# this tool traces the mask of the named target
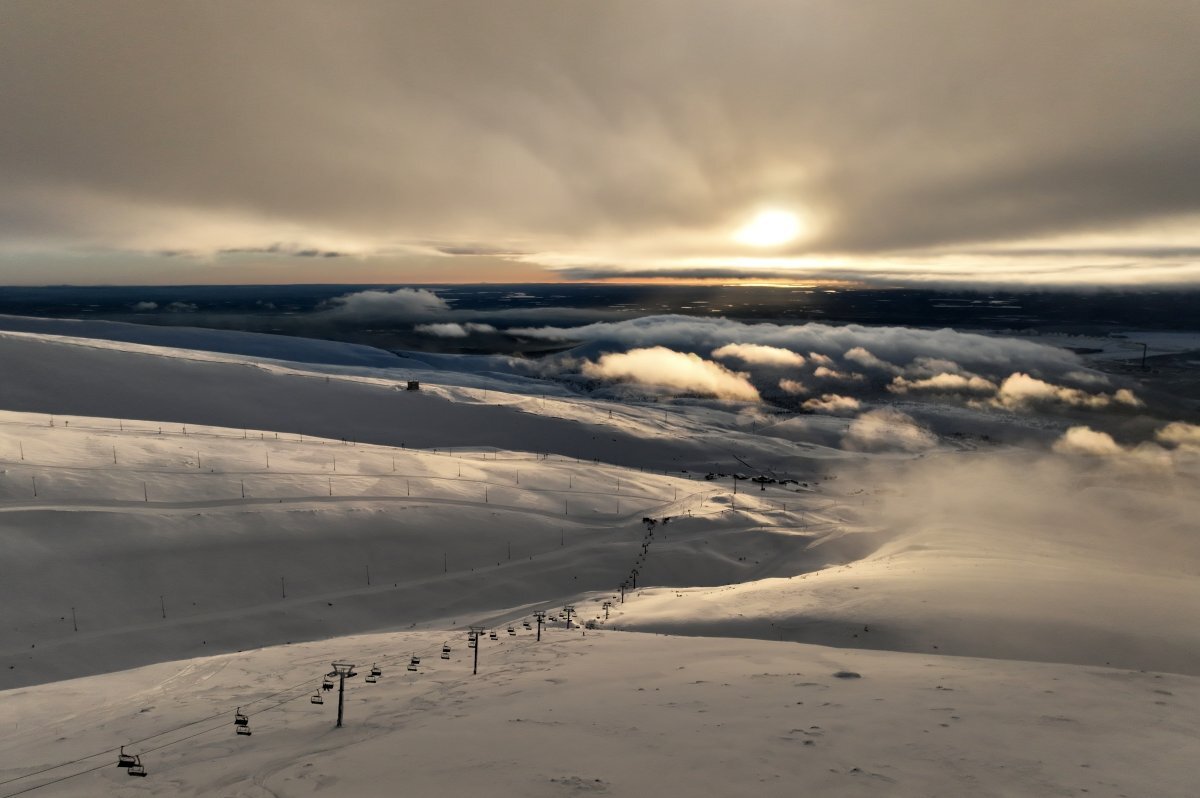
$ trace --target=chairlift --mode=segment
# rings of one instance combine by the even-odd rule
[[[124,754],[124,746],[121,746],[118,758],[117,768],[127,768],[131,767],[137,763],[137,759],[134,755]]]
[[[128,766],[127,772],[128,776],[147,777],[147,771],[140,761],[140,756],[134,756],[132,764]]]
[[[248,725],[244,726],[236,726],[236,734],[244,736],[248,736],[252,733]]]
[[[377,677],[373,675],[369,675],[365,678],[365,682],[374,684],[378,681]]]
[[[321,687],[322,691],[330,691],[333,689],[334,685],[333,681],[327,677],[323,679]]]
[[[451,649],[448,643],[444,643],[441,652],[441,659],[447,660],[451,658],[450,657]]]
[[[491,630],[489,634],[489,638],[494,641],[499,639],[498,638],[498,634],[495,630]]]
[[[310,697],[310,704],[323,704],[324,700],[319,690]]]
[[[240,712],[240,707],[238,707],[235,713],[235,725],[239,727],[244,727],[248,726],[248,716]]]
[[[414,672],[418,670],[417,664],[411,660],[406,667],[407,671]]]
[[[515,636],[516,634],[514,627],[510,626],[507,629],[507,633],[511,636]]]
[[[531,623],[527,621],[523,622],[523,624],[524,630],[531,630],[532,628]]]
[[[378,666],[373,664],[373,665],[370,671],[370,676],[378,677],[382,675],[382,670]]]
[[[468,647],[472,649],[477,648],[477,642],[475,636],[470,636],[468,643]]]

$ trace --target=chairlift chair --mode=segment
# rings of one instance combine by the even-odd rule
[[[507,633],[511,636],[515,636],[516,633],[514,627],[510,626],[507,629]]]
[[[373,664],[373,665],[370,671],[370,676],[378,677],[382,675],[382,670],[378,666]]]
[[[240,707],[238,707],[235,713],[235,725],[239,727],[244,727],[248,726],[248,716],[240,712]]]
[[[128,768],[126,772],[129,776],[146,777],[147,775],[147,771],[140,761],[140,756],[134,756],[134,761]]]
[[[124,746],[121,746],[118,758],[117,768],[127,768],[131,767],[137,763],[137,759],[134,755],[124,754]]]
[[[477,644],[476,638],[473,636],[469,638],[468,647],[472,649],[476,648]]]
[[[323,704],[324,700],[319,690],[310,697],[310,703],[315,704]]]
[[[416,663],[410,661],[407,666],[407,671],[414,672],[418,670]]]
[[[492,630],[489,634],[489,638],[494,641],[494,640],[498,640],[498,635],[496,631]]]
[[[373,675],[369,675],[365,678],[365,682],[374,684],[378,681],[377,677]]]
[[[333,689],[334,685],[333,681],[327,677],[323,679],[321,687],[322,691],[330,691]]]
[[[448,643],[444,643],[441,653],[441,659],[447,660],[451,658],[450,657],[451,649]]]
[[[248,725],[244,726],[236,726],[236,734],[244,736],[248,736],[252,733]]]
[[[526,621],[522,623],[525,630],[531,630],[532,628],[530,622]]]

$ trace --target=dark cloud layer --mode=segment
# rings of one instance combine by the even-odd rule
[[[0,245],[198,251],[269,249],[277,241],[296,241],[295,255],[361,253],[433,240],[473,242],[429,248],[442,254],[568,252],[580,242],[649,241],[657,252],[679,240],[724,229],[764,202],[803,208],[814,228],[790,253],[882,253],[1034,239],[1187,217],[1200,209],[1200,116],[1193,89],[1200,70],[1200,4],[1190,2],[961,3],[942,2],[467,2],[64,3],[44,1],[0,5]],[[728,255],[736,250],[725,236],[699,254]]]

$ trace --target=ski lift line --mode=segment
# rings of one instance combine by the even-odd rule
[[[303,685],[305,689],[301,694],[284,699],[270,706],[257,710],[256,715],[271,711],[308,695],[307,687],[312,681],[310,676],[304,682],[241,705],[248,706],[296,690]],[[11,798],[109,767],[109,763],[105,763],[80,772],[64,776],[5,795],[0,798]],[[223,723],[159,745],[139,750],[139,756],[155,752],[204,735],[225,729],[228,723]],[[227,718],[229,713],[225,710],[217,714],[125,744],[125,747],[133,747],[139,743],[165,736],[189,727],[208,721]],[[47,772],[83,762],[119,750],[117,747],[21,776],[0,783],[5,784],[30,778]],[[386,656],[378,660],[386,662],[392,657]]]
[[[52,771],[91,760],[100,756],[110,755],[119,748],[110,748],[82,757],[19,776],[13,777],[0,782],[0,786],[30,778]],[[125,743],[125,747],[132,747],[144,742],[168,735],[196,725],[221,718],[225,718],[228,714],[227,710],[222,710],[221,712],[169,729],[135,740]],[[299,684],[247,702],[241,705],[247,707],[297,689]],[[311,684],[311,677],[303,681],[303,685]],[[0,798],[7,798],[7,796],[0,796]],[[152,751],[157,749],[147,749]]]
[[[111,763],[107,762],[105,763],[80,772],[59,777],[50,781],[21,789],[15,792],[7,793],[0,798],[11,798],[62,782],[106,768],[111,767]]]

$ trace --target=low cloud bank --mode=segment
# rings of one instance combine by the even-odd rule
[[[1058,404],[1079,408],[1101,409],[1114,404],[1137,408],[1143,404],[1130,390],[1122,388],[1112,394],[1100,393],[1092,394],[1079,389],[1053,384],[1022,372],[1015,372],[1005,379],[996,393],[993,401],[997,406],[1012,409],[1021,409],[1035,405]]]
[[[588,324],[577,327],[521,327],[506,332],[524,338],[580,342],[577,351],[594,358],[596,354],[655,348],[738,363],[741,383],[750,385],[766,400],[796,407],[797,397],[807,397],[798,407],[818,412],[846,412],[851,398],[860,404],[903,396],[910,401],[956,402],[979,411],[1000,410],[1009,412],[1130,410],[1144,405],[1128,387],[1111,387],[1109,377],[1089,368],[1076,353],[1037,342],[954,331],[892,327],[836,326],[814,323],[797,325],[749,324],[722,318],[702,318],[666,315]],[[825,394],[842,397],[840,404],[825,402]]]
[[[803,409],[813,412],[824,413],[834,415],[845,415],[852,414],[860,409],[861,403],[856,398],[827,393],[818,398],[813,398],[806,401],[802,404]]]
[[[713,357],[722,359],[731,358],[739,359],[746,363],[751,364],[769,366],[790,366],[799,367],[805,365],[806,359],[802,355],[784,348],[754,344],[730,343],[711,352]]]
[[[938,445],[936,436],[918,423],[909,415],[891,408],[880,408],[863,414],[850,424],[842,440],[842,448],[854,451],[873,452],[894,451],[915,453],[931,449]]]
[[[888,391],[902,395],[910,392],[936,394],[994,394],[997,390],[997,385],[991,381],[974,374],[968,375],[945,372],[929,377],[912,380],[897,375],[888,386]]]
[[[1068,429],[1053,445],[1053,451],[1065,454],[1077,454],[1097,456],[1115,456],[1123,454],[1125,450],[1115,441],[1111,435],[1101,431],[1097,431],[1085,426],[1076,426]]]
[[[425,318],[450,309],[449,304],[435,293],[426,289],[401,288],[392,291],[380,290],[370,290],[353,293],[331,299],[326,304],[324,312],[328,316],[341,319],[364,321],[402,321],[417,318]]]
[[[660,386],[694,394],[741,401],[759,401],[760,395],[744,373],[732,371],[722,365],[690,353],[679,352],[663,347],[632,349],[628,352],[604,354],[597,362],[587,361],[582,364],[582,373],[589,378],[617,382],[629,382],[647,386]]]
[[[1133,461],[1142,466],[1174,467],[1189,462],[1200,465],[1200,426],[1189,424],[1185,422],[1172,422],[1157,430],[1154,441],[1144,441],[1129,445],[1122,445],[1111,435],[1084,425],[1070,427],[1063,435],[1054,442],[1052,449],[1059,454]]]
[[[1156,439],[1160,442],[1171,446],[1200,448],[1200,425],[1177,421],[1168,424],[1156,433]]]
[[[474,333],[491,333],[496,332],[496,328],[492,325],[477,323],[467,323],[463,324],[450,322],[452,323],[438,323],[418,324],[413,327],[416,332],[437,337],[452,338],[465,338]]]
[[[703,318],[660,314],[614,322],[601,322],[572,327],[525,327],[510,329],[510,333],[523,337],[557,341],[600,342],[613,347],[632,348],[662,346],[676,350],[709,353],[732,344],[751,344],[807,354],[813,365],[831,367],[838,362],[848,370],[874,367],[890,373],[906,364],[938,357],[980,374],[1009,373],[1014,362],[1029,370],[1057,375],[1076,370],[1086,370],[1077,354],[1035,342],[959,332],[951,329],[930,330],[902,327],[835,326],[817,323],[790,325],[764,323],[748,324],[724,318]]]

